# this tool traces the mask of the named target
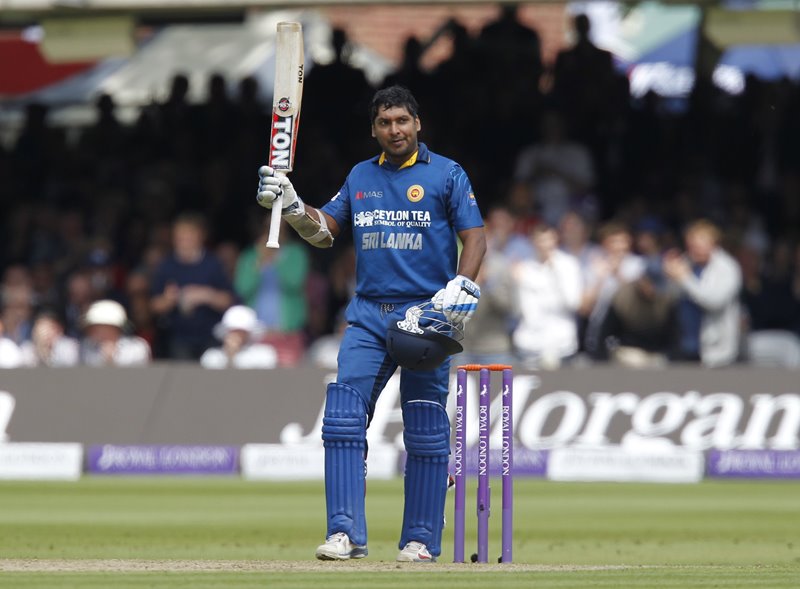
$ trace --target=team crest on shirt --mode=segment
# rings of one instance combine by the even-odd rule
[[[407,196],[408,200],[414,203],[419,202],[424,196],[424,188],[420,185],[416,184],[409,187],[407,191]]]

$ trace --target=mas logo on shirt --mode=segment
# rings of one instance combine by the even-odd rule
[[[355,199],[360,200],[368,198],[383,198],[383,191],[378,191],[370,190],[368,191],[357,191],[355,194]]]
[[[419,202],[424,196],[424,188],[420,185],[416,184],[409,187],[407,191],[407,196],[408,200],[414,203]]]

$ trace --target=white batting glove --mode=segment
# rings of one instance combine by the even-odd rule
[[[468,321],[475,312],[480,296],[480,288],[471,280],[461,275],[458,275],[448,283],[445,287],[437,292],[432,299],[434,308],[443,312],[449,321],[456,324]]]
[[[279,197],[283,196],[282,207],[282,215],[296,213],[298,208],[302,208],[302,202],[299,198],[290,180],[285,176],[276,176],[274,170],[268,166],[262,166],[258,171],[260,179],[258,188],[257,199],[258,204],[267,209],[272,209],[274,203]]]

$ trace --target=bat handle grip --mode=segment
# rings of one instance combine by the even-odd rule
[[[276,249],[280,248],[279,241],[280,224],[281,220],[283,198],[281,194],[273,203],[270,220],[268,239],[266,243],[266,247]]]

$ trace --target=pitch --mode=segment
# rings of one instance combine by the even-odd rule
[[[312,553],[324,534],[323,483],[256,483],[233,479],[186,478],[182,479],[88,477],[76,483],[0,482],[0,586],[18,588],[51,587],[193,587],[265,587],[388,588],[413,586],[417,589],[451,587],[521,588],[592,587],[743,587],[796,588],[800,575],[800,486],[792,482],[706,482],[696,485],[574,484],[521,479],[516,481],[514,565],[452,564],[452,528],[446,527],[441,562],[431,565],[401,565],[394,562],[401,517],[402,481],[372,481],[368,485],[369,557],[362,561],[335,563],[314,561]],[[475,547],[474,483],[468,492],[467,551]],[[490,553],[495,559],[500,549],[499,504],[491,519]],[[493,482],[495,502],[499,501],[499,482]],[[448,513],[452,513],[452,496],[448,498]]]

